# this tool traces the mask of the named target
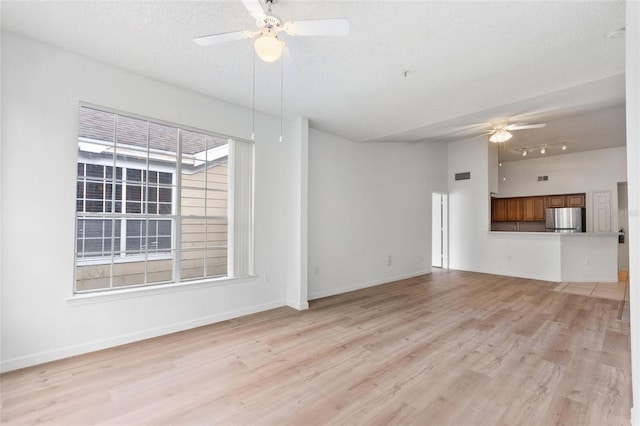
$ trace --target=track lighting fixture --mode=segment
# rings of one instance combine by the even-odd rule
[[[567,151],[568,147],[567,142],[562,142],[558,144],[544,144],[533,146],[529,146],[514,148],[513,151],[519,153],[524,157],[532,153],[538,152],[542,155],[546,154],[548,150],[551,150],[551,153],[558,152],[559,150],[563,151]]]

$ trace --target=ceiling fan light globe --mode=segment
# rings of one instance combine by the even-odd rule
[[[267,36],[263,35],[256,39],[254,46],[256,54],[264,61],[270,63],[277,61],[282,56],[283,50],[283,44],[276,38],[271,36]]]
[[[504,129],[498,129],[491,135],[489,139],[491,142],[498,143],[502,143],[507,141],[511,139],[513,136],[511,133]]]

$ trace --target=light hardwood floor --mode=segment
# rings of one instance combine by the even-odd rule
[[[213,325],[4,374],[1,378],[3,424],[154,424],[295,425],[326,424],[514,425],[519,424],[628,425],[631,400],[629,330],[628,316],[620,319],[622,302],[553,291],[554,283],[438,269],[433,274],[313,301],[309,310],[302,312],[281,308]]]

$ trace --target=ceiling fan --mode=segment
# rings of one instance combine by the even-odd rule
[[[291,36],[341,36],[348,35],[350,31],[349,21],[345,19],[325,19],[292,21],[282,22],[279,18],[271,14],[271,8],[277,0],[241,0],[251,16],[256,19],[257,31],[247,30],[222,33],[203,36],[194,38],[194,42],[201,46],[206,46],[240,40],[257,38],[254,45],[257,54],[264,62],[275,62],[282,56],[283,50],[286,50],[286,45],[278,37],[278,33],[282,31]],[[267,11],[263,6],[263,1]]]
[[[487,133],[489,135],[489,141],[497,143],[501,143],[505,142],[509,140],[513,137],[511,131],[527,129],[531,129],[542,128],[546,126],[546,123],[531,124],[521,123],[515,124],[516,123],[508,125],[504,124],[497,125],[493,125],[493,129]]]

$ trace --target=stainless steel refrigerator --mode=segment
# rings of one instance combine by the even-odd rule
[[[546,232],[583,232],[584,228],[584,209],[580,208],[546,208]]]

